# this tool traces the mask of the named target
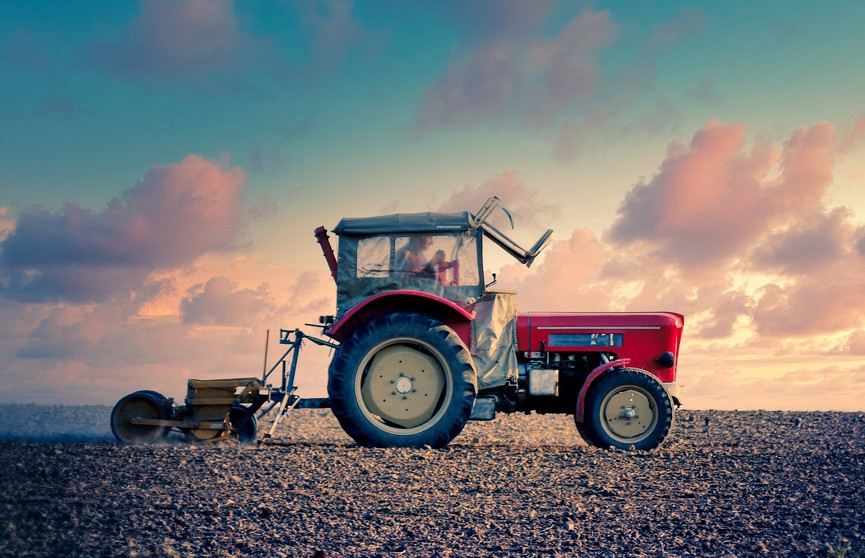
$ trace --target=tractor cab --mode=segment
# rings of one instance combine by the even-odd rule
[[[553,231],[549,230],[527,251],[486,221],[498,204],[499,199],[493,195],[478,212],[397,214],[362,218],[343,218],[333,230],[339,237],[339,259],[328,258],[337,287],[337,319],[358,304],[378,294],[393,291],[414,291],[431,294],[463,308],[468,307],[485,293],[482,239],[484,235],[528,267],[551,240]],[[320,242],[324,230],[317,230]]]
[[[399,214],[365,218],[344,218],[333,230],[339,237],[339,263],[336,276],[337,290],[337,317],[371,296],[387,291],[410,290],[432,294],[462,306],[479,297],[484,289],[481,229],[474,227],[468,212],[450,214],[434,213]]]

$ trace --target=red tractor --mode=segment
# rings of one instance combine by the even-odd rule
[[[361,445],[392,447],[445,446],[459,434],[468,420],[492,420],[497,412],[573,413],[578,431],[589,445],[646,450],[658,447],[670,433],[678,400],[675,370],[685,317],[673,312],[633,313],[517,313],[514,292],[491,290],[484,280],[483,241],[485,237],[528,267],[552,239],[549,229],[530,250],[525,250],[486,220],[500,202],[493,196],[478,212],[401,214],[341,220],[333,231],[339,236],[337,261],[324,226],[315,231],[337,286],[337,313],[321,318],[325,334],[340,343],[330,364],[328,384],[329,405],[344,430]]]
[[[275,408],[278,412],[262,442],[272,436],[281,417],[292,408],[330,407],[345,431],[362,446],[443,447],[456,437],[469,419],[492,420],[497,412],[573,413],[579,433],[590,445],[650,450],[660,445],[670,432],[678,399],[676,368],[684,318],[678,313],[517,313],[514,292],[492,290],[484,280],[483,239],[487,238],[528,267],[551,240],[549,229],[529,251],[522,248],[486,220],[500,202],[492,196],[479,212],[402,214],[341,220],[334,230],[340,237],[338,262],[323,226],[315,231],[337,286],[337,315],[321,317],[324,333],[334,341],[309,336],[298,330],[281,330],[280,343],[289,345],[283,356],[260,377],[189,380],[183,406],[152,390],[137,391],[121,399],[112,410],[111,425],[117,439],[124,443],[151,443],[163,439],[171,431],[179,431],[192,441],[256,441],[258,420]],[[328,399],[300,399],[294,381],[300,348],[304,339],[336,350],[329,369]],[[269,378],[281,366],[281,386],[270,385]]]

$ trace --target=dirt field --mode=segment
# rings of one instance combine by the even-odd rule
[[[0,556],[599,556],[865,556],[865,413],[681,412],[669,443],[654,453],[603,451],[581,445],[569,416],[505,415],[490,423],[473,423],[445,450],[362,449],[351,443],[327,410],[300,410],[283,422],[271,446],[190,445],[182,441],[147,447],[120,446],[111,441],[107,407],[41,407],[0,405],[5,440],[0,441]]]

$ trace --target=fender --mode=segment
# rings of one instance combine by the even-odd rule
[[[341,342],[350,337],[359,326],[379,316],[399,312],[417,312],[436,319],[453,329],[467,347],[471,347],[471,323],[475,317],[473,313],[446,299],[426,292],[411,290],[399,290],[380,293],[369,298],[351,308],[326,330],[325,334]]]
[[[627,366],[630,362],[630,358],[626,358],[611,361],[596,368],[588,375],[578,395],[575,413],[575,421],[578,423],[584,423],[585,405],[585,399],[588,391],[593,381],[603,373],[613,368],[622,367]]]

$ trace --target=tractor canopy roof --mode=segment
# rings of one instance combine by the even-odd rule
[[[475,227],[468,211],[457,213],[436,213],[430,212],[397,214],[360,218],[343,218],[332,231],[339,235],[347,235],[362,236],[379,234],[406,233],[439,233],[467,231]]]

